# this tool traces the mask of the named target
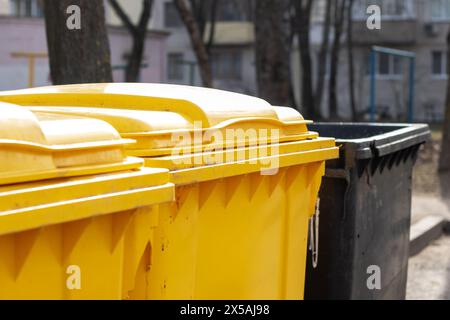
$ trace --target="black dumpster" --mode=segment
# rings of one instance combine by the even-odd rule
[[[415,124],[379,124],[319,123],[309,126],[309,130],[319,132],[320,136],[336,137],[340,150],[340,158],[327,163],[326,172],[320,192],[319,219],[320,223],[317,267],[313,269],[311,253],[308,254],[305,295],[305,299],[405,299],[409,248],[412,171],[419,148],[430,136],[429,125]]]

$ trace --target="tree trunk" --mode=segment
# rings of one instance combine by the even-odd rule
[[[206,50],[209,58],[211,54],[211,50],[214,43],[215,29],[217,17],[217,9],[219,2],[219,0],[210,0],[209,17],[210,25],[208,37],[208,41],[206,43]]]
[[[331,54],[331,61],[329,85],[329,102],[330,120],[336,120],[339,118],[338,111],[337,84],[339,57],[341,40],[344,18],[345,6],[346,0],[336,0],[335,4],[334,25],[334,36],[332,49]]]
[[[111,6],[131,35],[133,43],[131,51],[128,57],[127,65],[125,71],[125,82],[138,82],[140,77],[140,70],[141,70],[146,37],[147,27],[150,20],[152,10],[153,0],[143,0],[142,5],[142,10],[138,24],[135,26],[122,8],[116,0],[108,0]]]
[[[288,2],[285,0],[257,0],[255,6],[255,55],[259,96],[267,100],[272,104],[286,106],[290,105],[290,88],[291,84],[290,73],[289,31],[289,22],[284,18],[288,8]]]
[[[354,65],[353,42],[353,32],[352,28],[353,12],[352,13],[353,8],[354,0],[349,0],[347,15],[347,46],[349,74],[349,94],[351,111],[351,115],[352,121],[358,121],[356,106],[355,95],[355,79],[354,81],[355,75]]]
[[[446,110],[444,124],[442,141],[440,158],[439,165],[439,171],[446,172],[450,171],[450,69],[448,69],[447,91],[446,104]],[[450,66],[450,30],[447,36],[447,48],[448,46],[447,55],[447,62]]]
[[[324,18],[322,37],[322,42],[319,53],[318,58],[318,64],[317,79],[315,93],[315,103],[318,117],[321,118],[321,111],[322,99],[324,92],[325,78],[328,62],[329,38],[331,26],[331,15],[333,4],[333,0],[326,0],[326,8]]]
[[[208,53],[200,30],[197,22],[186,0],[174,0],[174,3],[177,8],[181,18],[186,27],[190,37],[191,44],[196,56],[203,84],[206,87],[212,87],[212,74],[210,62]]]
[[[295,0],[296,22],[296,29],[298,37],[301,69],[301,85],[302,105],[304,116],[310,119],[316,120],[318,114],[316,112],[316,107],[314,99],[312,69],[312,62],[310,48],[310,23],[313,0],[306,0],[306,2]]]
[[[143,54],[144,50],[145,32],[143,36],[141,34],[132,36],[133,41],[132,50],[128,58],[127,65],[125,71],[125,82],[138,82],[140,77],[140,72],[142,64]]]
[[[111,69],[109,44],[105,22],[105,14],[102,0],[45,0],[44,7],[46,29],[49,58],[51,78],[54,84],[92,83],[98,82],[112,82],[112,73]],[[80,7],[81,29],[69,29],[67,25],[67,20],[72,14],[65,12],[71,4]]]

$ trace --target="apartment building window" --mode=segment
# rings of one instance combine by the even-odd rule
[[[10,0],[11,15],[13,15],[19,17],[43,17],[43,1],[41,0]]]
[[[447,74],[447,59],[446,52],[442,51],[433,51],[432,54],[432,74],[435,76],[446,76]]]
[[[217,21],[246,21],[250,20],[250,7],[246,1],[238,0],[227,0],[225,1],[219,1],[217,8]]]
[[[381,9],[384,10],[384,15],[387,16],[402,16],[406,10],[406,1],[404,0],[393,0],[387,1],[385,0]],[[382,12],[383,15],[383,11]]]
[[[367,19],[367,8],[372,5],[377,5],[380,7],[382,16],[385,19],[406,19],[410,18],[415,17],[415,9],[414,4],[415,0],[356,0],[353,11],[354,17],[357,20],[363,19]]]
[[[205,16],[209,22],[209,16],[213,2],[216,1],[216,21],[222,22],[233,21],[252,21],[252,1],[232,0],[200,0],[199,8],[196,9],[206,13]],[[164,23],[166,28],[174,28],[179,27],[183,24],[176,7],[172,1],[166,1],[164,4]]]
[[[213,77],[219,80],[240,80],[242,73],[242,57],[241,52],[234,50],[224,50],[226,51],[217,52],[213,53],[212,57],[212,61]]]
[[[240,11],[239,5],[236,1],[232,0],[227,0],[229,1],[220,1],[217,10],[217,16],[218,14],[217,20],[220,21],[240,21],[244,20],[243,13],[241,9]]]
[[[450,20],[450,0],[432,0],[429,2],[431,6],[431,16],[432,20]]]
[[[164,2],[164,21],[165,27],[170,28],[174,28],[181,27],[182,25],[182,21],[179,14],[177,9],[172,1],[168,2]]]
[[[402,73],[402,60],[401,58],[397,56],[380,53],[379,55],[378,53],[378,65],[377,74],[381,76],[400,76]]]
[[[315,21],[320,22],[324,20],[325,13],[326,9],[326,2],[323,0],[317,0],[313,2],[311,18],[312,21]]]
[[[184,76],[183,71],[184,71],[183,58],[183,54],[181,53],[169,53],[168,56],[168,79],[171,80],[183,80]]]

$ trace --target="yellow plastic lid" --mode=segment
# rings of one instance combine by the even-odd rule
[[[0,92],[0,100],[21,105],[36,106],[76,106],[113,108],[139,110],[168,111],[180,114],[185,118],[191,121],[202,121],[205,127],[209,127],[231,119],[252,118],[260,118],[278,120],[276,113],[269,103],[261,99],[245,95],[220,90],[187,86],[159,84],[125,83],[111,83],[109,84],[90,84],[55,86]],[[300,115],[298,120],[303,120]]]
[[[0,235],[16,233],[41,227],[59,224],[117,212],[125,212],[138,208],[173,201],[174,197],[174,186],[169,182],[169,175],[167,169],[141,168],[137,170],[133,170],[85,176],[78,176],[61,179],[45,180],[5,185],[0,185]],[[126,219],[127,214],[122,215]]]
[[[107,172],[136,168],[142,165],[141,159],[127,158],[124,152],[124,145],[133,141],[123,140],[115,129],[107,123],[96,119],[41,113],[33,113],[25,108],[7,103],[0,103],[1,114],[0,121],[0,184],[8,184],[20,182]]]
[[[305,120],[295,109],[283,107],[275,107],[261,99],[245,95],[213,89],[183,86],[158,84],[116,83],[112,84],[92,84],[57,86],[5,92],[0,93],[0,100],[7,101],[30,107],[32,111],[77,116],[87,116],[106,121],[117,129],[122,137],[134,139],[138,142],[127,147],[135,151],[135,155],[157,156],[171,154],[174,148],[185,148],[193,145],[196,135],[201,135],[202,147],[209,148],[221,145],[215,142],[212,136],[218,132],[225,136],[228,129],[256,130],[256,136],[244,137],[244,141],[238,141],[246,146],[258,144],[262,141],[272,143],[272,132],[278,130],[277,142],[296,141],[317,138],[318,134],[308,131],[307,126],[310,121]],[[190,139],[174,140],[174,133],[178,135],[190,135]],[[225,138],[222,145],[228,142]]]

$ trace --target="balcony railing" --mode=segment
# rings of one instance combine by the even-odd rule
[[[354,21],[352,25],[353,31],[353,39],[356,44],[367,45],[412,45],[416,43],[417,39],[417,32],[418,28],[417,24],[417,20],[413,18],[409,20],[396,20],[382,21],[381,25],[381,29],[377,30],[377,29],[372,30],[368,28],[365,20]]]

